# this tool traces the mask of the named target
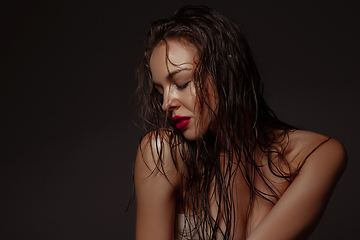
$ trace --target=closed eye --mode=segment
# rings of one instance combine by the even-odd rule
[[[185,85],[178,86],[176,87],[180,90],[182,90],[186,88],[190,82],[190,81],[184,84]]]

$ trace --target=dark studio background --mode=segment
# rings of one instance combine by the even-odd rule
[[[236,1],[169,1],[95,1],[82,2],[74,1],[9,1],[1,5],[0,24],[1,28],[0,65],[1,91],[0,97],[1,111],[1,158],[0,239],[134,239],[135,223],[135,203],[125,212],[132,190],[132,167],[141,130],[134,125],[138,120],[134,103],[135,80],[134,73],[142,52],[142,39],[152,20],[169,16],[180,6],[191,3],[207,5],[232,18],[242,26],[254,51],[265,81],[266,96],[270,104],[280,118],[294,125],[330,136],[341,141],[348,150],[349,164],[335,191],[322,220],[310,239],[357,239],[360,213],[359,203],[359,187],[358,131],[360,103],[359,91],[360,47],[360,0],[334,1]]]

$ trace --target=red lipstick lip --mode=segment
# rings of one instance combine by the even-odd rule
[[[180,130],[186,127],[190,122],[191,118],[187,116],[183,116],[175,115],[176,116],[172,117],[172,120],[178,129]]]

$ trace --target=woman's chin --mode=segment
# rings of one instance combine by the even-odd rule
[[[195,141],[203,137],[205,133],[205,131],[192,131],[189,129],[187,130],[182,131],[182,133],[184,137],[185,138],[190,141]]]
[[[193,133],[187,133],[186,130],[183,134],[184,138],[190,141],[195,141],[200,138],[200,137]]]

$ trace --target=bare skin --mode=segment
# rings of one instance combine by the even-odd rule
[[[306,239],[316,226],[325,209],[332,192],[346,165],[346,153],[342,145],[334,139],[330,140],[318,148],[308,159],[291,186],[270,174],[268,176],[279,190],[281,198],[275,205],[257,197],[250,216],[248,229],[245,229],[245,224],[238,226],[235,231],[236,239]],[[164,146],[165,151],[164,156],[165,170],[167,178],[162,174],[151,175],[151,169],[155,169],[156,156],[153,157],[146,138],[144,139],[142,150],[138,152],[135,168],[135,183],[137,199],[137,224],[136,239],[174,239],[174,230],[175,214],[177,214],[176,196],[180,188],[181,176],[179,172],[175,170],[168,147]],[[303,131],[296,131],[290,134],[290,141],[293,146],[301,146],[301,148],[296,147],[290,151],[289,155],[296,155],[293,163],[300,161],[321,142],[327,138],[315,133]],[[235,202],[239,202],[237,211],[239,219],[245,219],[249,192],[244,181],[239,173],[236,187],[238,191]],[[262,181],[257,181],[255,186],[264,190]],[[248,238],[244,235],[248,231]]]
[[[250,192],[241,174],[237,174],[234,187],[234,198],[237,222],[237,226],[234,233],[235,239],[262,240],[273,240],[306,239],[317,225],[324,211],[337,182],[345,169],[347,158],[345,149],[336,139],[330,139],[310,155],[291,185],[282,179],[274,176],[265,165],[262,170],[280,197],[279,201],[274,200],[275,205],[256,196],[249,218],[249,224],[245,226],[246,211],[248,207]],[[163,151],[162,157],[163,169],[160,173],[154,174],[159,164],[159,157],[154,146],[161,143],[156,139],[152,138],[147,135],[142,141],[137,154],[134,173],[137,204],[136,239],[159,240],[169,240],[174,239],[174,229],[176,214],[183,213],[179,211],[179,202],[176,197],[181,189],[180,185],[182,176],[176,169],[172,160],[169,147],[165,140],[161,147]],[[192,140],[198,138],[197,133],[202,132],[195,129],[197,119],[200,114],[197,108],[193,90],[191,84],[184,88],[178,88],[179,82],[185,85],[187,70],[173,79],[168,75],[179,67],[165,62],[164,45],[159,45],[154,51],[150,63],[155,85],[164,95],[163,109],[171,114],[178,114],[191,116],[191,124],[182,130],[184,136]],[[292,167],[296,168],[315,147],[328,138],[320,134],[297,130],[289,132],[289,141],[284,156]],[[179,42],[174,41],[169,44],[169,56],[184,56],[186,59],[169,59],[179,64],[183,63],[189,69],[195,66],[196,52],[191,46],[185,46]],[[265,192],[269,191],[259,177],[255,175],[255,187]],[[214,200],[211,207],[216,213],[217,206]],[[183,167],[182,161],[178,157],[179,170]],[[263,164],[263,158],[259,157],[257,161]],[[152,150],[149,142],[152,142]]]

